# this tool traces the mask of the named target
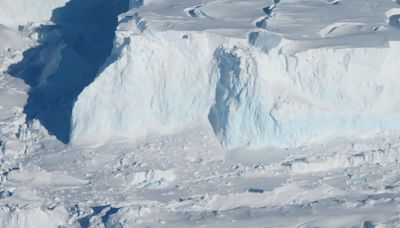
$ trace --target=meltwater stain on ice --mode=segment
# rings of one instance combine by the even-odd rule
[[[9,74],[22,79],[30,86],[29,97],[24,110],[28,120],[38,119],[46,129],[64,143],[69,143],[70,126],[73,104],[83,89],[93,81],[105,61],[110,54],[113,44],[114,34],[118,21],[118,15],[128,10],[129,6],[129,0],[93,0],[87,1],[71,0],[63,7],[54,10],[51,19],[54,25],[41,26],[38,31],[40,45],[29,50],[23,54],[23,60],[8,69]]]

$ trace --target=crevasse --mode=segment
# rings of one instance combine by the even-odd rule
[[[199,122],[209,124],[223,145],[228,149],[244,147],[253,149],[267,146],[292,147],[331,138],[350,135],[365,136],[400,129],[400,103],[399,76],[400,42],[388,42],[386,47],[328,48],[315,48],[299,52],[288,51],[286,40],[277,35],[262,30],[249,33],[249,40],[226,36],[210,31],[159,31],[148,28],[146,21],[136,13],[127,13],[121,21],[116,36],[113,52],[99,76],[79,96],[74,106],[72,120],[71,143],[98,142],[116,137],[141,138],[151,134],[161,134],[177,132]]]

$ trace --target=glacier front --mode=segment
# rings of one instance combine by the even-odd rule
[[[377,25],[368,23],[368,11],[360,11],[360,21],[350,23],[342,22],[333,14],[317,24],[309,11],[307,15],[314,26],[308,28],[306,20],[298,20],[306,29],[292,28],[289,33],[278,30],[286,25],[292,12],[291,1],[282,2],[274,1],[266,5],[264,1],[255,0],[243,1],[232,1],[228,4],[218,1],[173,1],[151,0],[145,1],[131,1],[132,9],[121,15],[112,53],[94,82],[84,89],[74,105],[72,117],[71,140],[72,144],[93,143],[117,137],[139,139],[150,135],[174,133],[192,127],[205,124],[211,126],[222,144],[227,148],[293,147],[322,140],[345,136],[366,136],[400,129],[400,64],[400,42],[394,38],[400,33],[389,19],[380,21],[373,18]],[[382,17],[394,7],[395,3],[374,3],[382,12]],[[346,6],[326,3],[322,8],[328,12],[334,7],[354,8],[358,1]]]

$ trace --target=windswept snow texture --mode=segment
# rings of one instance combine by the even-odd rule
[[[400,130],[398,79],[400,68],[398,61],[400,54],[399,30],[394,22],[392,10],[397,5],[389,0],[386,4],[381,1],[367,4],[363,1],[342,2],[335,4],[323,1],[284,1],[266,2],[257,0],[224,2],[220,1],[171,1],[152,0],[144,2],[142,7],[133,9],[121,16],[112,57],[108,61],[107,66],[98,76],[79,96],[73,110],[71,139],[73,143],[96,142],[115,137],[141,138],[148,135],[175,132],[199,122],[205,122],[211,125],[222,144],[229,148],[247,147],[258,148],[267,146],[290,147],[332,138],[351,135],[368,136],[376,133]],[[353,9],[362,9],[358,14],[348,18],[351,13],[328,13],[335,11],[356,13]],[[259,28],[260,17],[267,24]],[[322,20],[318,19],[322,13],[326,16]],[[299,13],[299,5],[305,6]]]
[[[72,110],[73,104],[82,90],[93,81],[97,73],[111,52],[114,36],[114,32],[118,22],[118,15],[129,8],[129,0],[93,0],[89,1],[71,0],[64,6],[53,10],[51,18],[52,25],[44,25],[38,28],[39,45],[24,52],[23,60],[9,68],[9,74],[21,78],[31,87],[28,102],[24,108],[28,120],[38,119],[47,130],[65,144],[69,142]]]
[[[52,1],[44,0],[38,0],[34,1],[30,0],[2,0],[0,3],[0,24],[4,25],[11,28],[16,28],[32,23],[45,23],[49,21],[52,16],[52,10],[56,8],[64,6],[69,0],[50,0]]]

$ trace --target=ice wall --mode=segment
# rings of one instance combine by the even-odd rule
[[[287,41],[279,36],[262,30],[248,33],[248,39],[225,36],[213,31],[200,31],[150,30],[146,20],[132,12],[124,15],[117,32],[113,53],[96,80],[81,93],[73,108],[71,139],[73,143],[97,142],[116,137],[141,138],[150,134],[160,134],[176,132],[198,123],[210,124],[223,145],[229,148],[247,147],[258,148],[266,146],[289,147],[330,138],[351,135],[367,135],[400,129],[399,105],[400,101],[399,86],[400,66],[397,62],[400,57],[400,42],[390,42],[384,47],[351,48],[347,47],[315,48],[299,52],[288,52]]]
[[[151,133],[164,133],[181,129],[191,122],[200,119],[213,101],[214,86],[217,79],[211,74],[212,66],[212,51],[216,48],[216,44],[209,42],[211,34],[189,34],[172,32],[163,34],[151,34],[145,35],[125,34],[140,28],[130,29],[126,32],[121,28],[121,32],[117,36],[117,43],[108,65],[98,77],[95,82],[86,88],[78,98],[73,111],[72,141],[83,141],[120,135],[128,137],[141,137]],[[219,38],[211,38],[212,41]],[[101,91],[97,90],[101,87]]]

